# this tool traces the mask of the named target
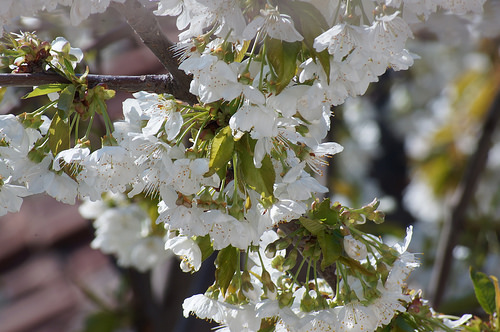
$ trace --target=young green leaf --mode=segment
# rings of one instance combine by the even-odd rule
[[[194,238],[194,240],[198,245],[201,251],[202,255],[202,262],[206,260],[214,252],[210,237],[208,234],[204,236],[198,236]]]
[[[241,50],[238,51],[234,60],[236,62],[241,62],[245,56],[251,41],[247,40],[245,42],[244,40]]]
[[[419,326],[411,315],[405,313],[397,316],[394,323],[396,330],[396,331],[407,332],[413,332],[417,330]]]
[[[493,283],[486,274],[478,271],[471,267],[470,270],[470,274],[473,284],[476,297],[479,303],[486,313],[490,315],[494,313],[496,309],[495,292],[495,287]]]
[[[36,88],[31,92],[22,97],[22,99],[24,99],[45,95],[51,93],[60,91],[64,89],[69,85],[65,83],[50,83],[52,84],[41,85]]]
[[[498,280],[495,276],[490,275],[490,277],[493,282],[495,290],[495,297],[496,301],[495,302],[496,306],[497,320],[498,318],[498,314],[500,311],[500,289],[499,285]]]
[[[67,119],[63,119],[56,113],[53,118],[51,124],[49,128],[49,136],[48,140],[50,149],[54,156],[58,154],[61,151],[69,149],[70,145],[70,141],[69,122]]]
[[[237,255],[239,255],[239,250],[229,245],[229,246],[219,251],[215,263],[216,266],[215,279],[221,290],[224,296],[230,284],[237,267]]]
[[[318,53],[314,48],[313,45],[315,38],[321,34],[329,28],[329,26],[321,12],[312,4],[301,1],[292,1],[287,4],[290,6],[289,12],[287,11],[292,17],[297,29],[304,38],[303,43],[314,59],[314,58],[318,59],[326,74],[327,78],[329,78],[330,72],[330,56],[327,50]]]
[[[70,61],[66,58],[63,58],[64,66],[66,70],[65,71],[66,74],[70,74],[68,76],[72,77],[76,76],[72,65]]]
[[[304,217],[300,217],[299,220],[302,225],[313,235],[317,235],[325,231],[327,227],[320,221],[315,219],[311,219]]]
[[[320,204],[316,205],[316,206],[313,211],[312,214],[314,218],[322,221],[329,225],[333,226],[337,224],[339,219],[339,212],[331,208],[330,199],[328,199],[328,198],[323,200]]]
[[[235,147],[238,154],[238,161],[237,170],[243,183],[263,196],[263,198],[268,198],[273,196],[273,187],[275,179],[275,172],[270,158],[267,154],[262,161],[262,166],[259,168],[255,167],[253,160],[254,150],[256,142],[249,137],[249,135],[244,135],[239,141],[235,143]]]
[[[62,91],[59,98],[57,105],[57,108],[63,111],[67,115],[73,103],[76,89],[77,88],[73,85],[67,85]]]
[[[327,267],[336,262],[341,254],[342,250],[342,245],[341,245],[338,237],[333,234],[326,232],[320,232],[317,236],[318,241],[320,245],[323,257],[321,263],[321,269],[323,270]]]
[[[297,56],[301,48],[301,43],[299,42],[290,43],[275,39],[267,38],[265,42],[267,57],[269,62],[277,76],[275,84],[276,86],[276,93],[279,94],[288,84],[295,75],[297,68]]]
[[[209,175],[213,174],[217,171],[223,167],[232,159],[234,147],[234,142],[230,126],[226,126],[219,131],[214,138],[211,143],[209,153]]]

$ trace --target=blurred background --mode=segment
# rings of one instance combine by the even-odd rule
[[[341,143],[345,150],[332,158],[322,180],[329,186],[333,200],[352,207],[365,205],[376,197],[381,200],[380,209],[387,213],[386,222],[381,225],[367,224],[365,230],[384,237],[388,241],[402,239],[407,226],[414,225],[413,239],[409,250],[419,254],[422,266],[413,273],[408,281],[411,288],[421,289],[440,312],[459,315],[463,313],[483,314],[475,299],[469,275],[469,266],[500,278],[500,132],[497,128],[500,78],[500,0],[487,0],[483,18],[473,16],[462,18],[445,15],[434,16],[424,25],[415,28],[415,37],[407,47],[420,57],[409,71],[397,72],[390,70],[371,86],[365,96],[348,100],[344,105],[335,108],[329,139]],[[118,267],[113,258],[89,247],[95,233],[91,222],[79,216],[77,206],[64,205],[47,196],[40,195],[25,198],[21,212],[0,217],[0,332],[113,331],[154,331],[150,321],[155,319],[166,322],[164,331],[208,331],[213,325],[201,320],[183,318],[181,304],[184,298],[204,291],[213,281],[213,265],[206,261],[201,271],[193,275],[181,273],[175,258],[169,259],[148,274]],[[84,60],[93,74],[135,75],[164,73],[164,69],[152,53],[140,41],[119,14],[112,9],[103,14],[94,15],[77,27],[70,25],[68,12],[63,8],[37,19],[22,17],[8,27],[8,31],[36,31],[40,38],[50,41],[61,35],[86,53]],[[30,112],[45,102],[37,99],[19,100],[32,89],[1,88],[0,114]],[[121,118],[121,102],[132,95],[120,92],[107,105],[114,119]],[[175,19],[158,17],[164,32],[172,41],[176,41]]]

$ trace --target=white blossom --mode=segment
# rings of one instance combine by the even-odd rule
[[[170,250],[182,260],[180,265],[183,272],[191,272],[198,271],[201,266],[202,253],[199,247],[196,242],[189,238],[185,236],[175,236],[168,239],[165,243],[165,249]]]
[[[20,210],[23,200],[22,198],[30,195],[29,191],[25,187],[9,183],[9,178],[5,181],[0,177],[0,217],[10,212],[17,212]]]
[[[127,150],[120,146],[105,146],[91,153],[81,164],[83,170],[77,175],[77,180],[80,184],[84,183],[88,185],[87,189],[95,190],[98,193],[109,191],[116,193],[125,191],[127,185],[131,183],[137,175],[137,171],[134,163]],[[80,186],[80,194],[83,196],[95,196],[90,190],[84,192],[84,187]]]
[[[284,14],[280,14],[276,9],[268,9],[264,10],[261,10],[261,15],[254,18],[252,22],[249,23],[243,32],[243,39],[250,40],[254,38],[257,32],[260,32],[272,38],[288,42],[294,42],[303,40],[303,36],[295,29],[293,22],[290,16]]]
[[[108,209],[104,213],[100,214],[94,222],[94,226],[96,229],[96,236],[90,245],[95,249],[99,249],[105,253],[117,255],[119,266],[129,267],[132,266],[143,272],[152,268],[169,257],[169,252],[165,250],[165,243],[162,237],[148,234],[147,230],[151,222],[146,213],[136,205],[126,205]]]

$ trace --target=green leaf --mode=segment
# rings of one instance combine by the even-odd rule
[[[308,48],[312,48],[315,38],[329,28],[329,26],[323,15],[315,6],[310,3],[302,1],[290,1],[280,7],[280,12],[288,14],[292,17],[296,28],[304,38],[304,42]]]
[[[349,257],[343,256],[339,256],[338,259],[342,264],[347,266],[354,271],[358,271],[366,276],[371,277],[375,276],[375,272],[371,271],[366,268],[358,261]]]
[[[24,99],[45,95],[51,93],[60,91],[64,89],[68,86],[68,84],[62,83],[50,83],[52,84],[41,85],[36,88],[31,92],[22,97],[22,99]]]
[[[213,248],[209,234],[206,234],[208,235],[194,237],[194,240],[198,245],[201,251],[202,255],[202,262],[208,258],[214,252]]]
[[[241,182],[245,184],[250,188],[261,194],[263,199],[272,198],[273,194],[273,187],[275,179],[275,172],[269,155],[265,156],[262,161],[262,165],[260,168],[256,168],[253,161],[254,151],[256,141],[250,138],[248,134],[245,134],[240,140],[235,143],[235,148],[237,152],[238,164],[236,170],[241,178]]]
[[[323,270],[327,267],[336,262],[341,254],[342,250],[342,246],[341,245],[338,237],[333,234],[326,232],[322,232],[317,235],[318,241],[320,245],[323,257],[321,263],[321,269]]]
[[[495,298],[497,318],[498,320],[498,314],[500,311],[500,287],[498,281],[498,280],[495,276],[491,275],[490,274],[490,279],[491,279],[494,285],[495,291]]]
[[[63,111],[67,115],[73,104],[76,89],[74,85],[68,85],[63,89],[61,93],[57,104],[57,108]]]
[[[304,217],[300,217],[299,220],[302,225],[312,234],[317,236],[320,233],[325,232],[327,228],[320,220],[312,219]]]
[[[65,73],[69,74],[68,76],[74,77],[75,75],[75,73],[71,62],[65,57],[63,59],[64,65],[66,70]]]
[[[276,88],[276,94],[279,94],[288,84],[295,75],[297,68],[297,56],[301,48],[301,43],[299,42],[290,43],[275,39],[270,38],[266,38],[265,42],[267,58],[269,63],[277,76],[275,84]]]
[[[325,199],[319,204],[315,207],[312,213],[312,214],[314,218],[322,221],[329,225],[333,226],[338,224],[339,216],[339,212],[331,208],[330,199],[326,198],[328,199]]]
[[[219,251],[215,263],[216,267],[215,276],[216,282],[219,286],[224,296],[236,271],[238,258],[239,250],[229,245],[229,246]]]
[[[316,51],[313,46],[315,38],[330,28],[321,12],[312,4],[301,1],[291,1],[286,4],[290,7],[284,12],[291,16],[299,33],[304,37],[303,43],[313,58],[317,58],[322,66],[328,78],[330,74],[330,56],[327,50],[320,52]],[[279,8],[283,10],[283,6]]]
[[[245,40],[243,43],[241,50],[237,51],[236,58],[235,56],[234,62],[241,62],[245,56],[247,51],[250,44],[250,40]]]
[[[227,165],[228,162],[232,159],[233,155],[234,146],[234,142],[230,126],[226,126],[219,131],[213,139],[210,146],[209,157],[209,168],[210,170],[208,175],[212,175],[217,171]]]
[[[318,53],[317,51],[316,54],[316,55],[326,74],[328,84],[329,82],[330,84],[330,55],[327,50],[325,50],[323,51]]]
[[[48,140],[50,149],[55,157],[59,152],[70,148],[70,133],[69,122],[67,119],[63,119],[56,113],[53,118],[51,124],[49,128],[49,136]]]
[[[407,332],[414,332],[419,327],[415,322],[412,316],[407,314],[402,314],[395,318],[396,331]]]
[[[114,98],[116,94],[116,91],[114,90],[105,88],[105,86],[101,85],[97,85],[92,89],[94,94],[95,98],[98,98],[102,100],[108,100]]]
[[[486,313],[490,315],[494,313],[496,309],[495,292],[495,288],[493,282],[489,279],[487,275],[481,272],[475,270],[474,268],[470,267],[470,274],[473,284],[476,297],[479,303]]]

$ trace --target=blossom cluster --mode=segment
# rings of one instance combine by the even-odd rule
[[[311,283],[297,288],[282,286],[277,294],[266,293],[267,297],[262,298],[256,286],[265,282],[252,277],[251,283],[255,288],[243,292],[249,297],[248,303],[237,305],[225,303],[220,293],[217,298],[214,294],[196,295],[184,300],[184,314],[195,313],[198,317],[212,319],[226,326],[227,330],[237,330],[243,326],[247,331],[257,331],[261,325],[261,320],[274,320],[276,331],[372,331],[389,323],[396,312],[405,312],[406,308],[401,304],[410,300],[411,296],[402,292],[402,282],[418,264],[413,254],[406,252],[411,236],[412,229],[410,227],[405,241],[390,248],[377,240],[370,250],[378,246],[394,250],[397,258],[387,272],[387,278],[384,283],[380,281],[370,284],[358,275],[351,275],[352,269],[343,269],[344,277],[339,286],[340,290],[335,299],[330,295],[335,293],[324,280],[318,279],[315,284]],[[254,264],[250,271],[253,275],[263,275],[262,271],[269,271],[271,281],[278,285],[287,283],[286,274],[277,270],[272,258],[267,257],[262,249],[260,253],[250,253],[249,260]],[[260,245],[263,249],[278,238],[275,232],[269,231],[262,236]],[[376,265],[375,260],[380,259],[379,255],[371,255],[359,260],[367,265]],[[307,307],[323,302],[323,310],[307,310]],[[286,299],[290,302],[286,307],[282,304]],[[275,253],[284,255],[284,249]],[[342,269],[342,265],[337,266]]]
[[[342,151],[343,147],[334,142],[325,142],[333,107],[342,104],[348,98],[364,94],[370,84],[389,68],[402,71],[412,65],[415,57],[404,46],[413,35],[409,24],[422,20],[439,10],[457,14],[480,12],[483,1],[345,0],[279,1],[274,7],[271,2],[227,0],[161,0],[154,14],[176,16],[180,42],[174,47],[180,58],[179,68],[192,76],[190,91],[199,101],[193,106],[167,94],[140,92],[123,102],[123,119],[112,124],[103,102],[114,94],[101,85],[89,90],[84,77],[77,77],[73,71],[81,55],[61,38],[43,49],[53,55],[41,58],[56,72],[65,73],[72,83],[38,87],[28,96],[49,95],[52,103],[30,114],[0,116],[0,214],[18,211],[24,196],[43,192],[72,205],[78,197],[88,200],[81,208],[83,216],[95,219],[96,237],[91,246],[117,256],[119,265],[135,267],[142,271],[152,268],[173,253],[181,258],[183,271],[198,271],[203,259],[217,251],[215,284],[205,293],[186,299],[183,312],[214,320],[229,329],[255,331],[269,327],[278,330],[373,331],[390,323],[396,314],[410,311],[416,298],[403,283],[419,261],[407,251],[412,231],[409,227],[404,243],[390,247],[378,238],[361,232],[355,227],[369,219],[379,224],[384,219],[375,202],[357,210],[317,199],[316,194],[328,194],[328,189],[316,180],[328,158]],[[38,1],[30,10],[54,9],[57,4],[71,5],[72,20],[77,23],[92,13],[105,10],[111,1],[72,1]],[[93,150],[89,134],[95,116],[102,116],[107,131],[100,148]],[[28,55],[9,60],[9,68],[15,71],[34,62]],[[335,266],[336,284],[318,277],[325,268]],[[289,234],[278,236],[275,230],[288,223],[298,227]],[[8,2],[5,17],[18,15],[17,3]],[[298,275],[306,263],[307,278],[299,281]],[[84,121],[89,127],[82,136],[78,130]],[[57,109],[51,120],[46,116],[53,107]],[[297,265],[299,248],[304,259]]]
[[[12,19],[22,16],[33,16],[42,11],[53,11],[60,6],[70,6],[70,19],[73,24],[78,25],[92,14],[104,12],[109,6],[111,2],[123,3],[126,0],[21,0],[6,0],[2,2],[2,9],[0,12],[0,34],[3,33],[4,26],[8,26]]]

